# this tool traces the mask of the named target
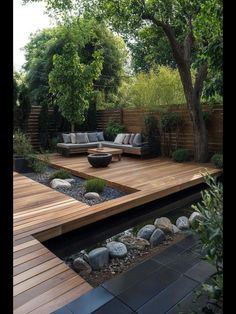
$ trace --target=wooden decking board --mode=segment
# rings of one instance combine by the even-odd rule
[[[14,313],[50,313],[92,289],[90,285],[63,262],[39,242],[62,234],[80,227],[84,226],[165,196],[197,184],[203,182],[200,172],[207,170],[210,174],[217,175],[222,172],[207,164],[199,164],[193,163],[179,164],[165,158],[154,158],[145,160],[123,157],[121,162],[112,162],[108,168],[98,169],[90,167],[85,156],[65,158],[56,154],[51,156],[50,161],[53,166],[58,168],[62,167],[71,170],[73,174],[79,175],[85,178],[100,177],[107,181],[109,186],[119,187],[130,194],[92,206],[87,205],[59,192],[15,172],[13,173],[14,183],[14,254],[14,286],[13,290],[14,300]]]

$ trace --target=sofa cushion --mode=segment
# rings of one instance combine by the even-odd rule
[[[134,136],[135,138],[135,133],[131,133],[130,136],[129,140],[129,144],[132,145],[133,144]]]
[[[74,133],[70,133],[71,141],[72,144],[76,144],[76,134]]]
[[[71,138],[70,134],[67,134],[63,133],[62,135],[64,143],[71,143]]]
[[[134,138],[133,141],[132,146],[137,147],[141,146],[142,142],[142,138],[140,133],[136,133]]]
[[[129,144],[130,135],[132,134],[127,133],[124,138],[123,143],[124,144],[126,145]]]
[[[88,143],[88,140],[87,133],[76,133],[76,142],[77,144]]]
[[[97,135],[98,141],[104,141],[105,140],[104,137],[104,133],[102,132],[97,132]]]
[[[86,143],[76,144],[69,143],[67,144],[63,143],[59,143],[58,142],[57,147],[66,148],[96,148],[98,144],[97,142],[93,142],[91,143]]]
[[[97,142],[98,140],[97,133],[95,132],[91,132],[93,133],[87,133],[89,141],[90,142]]]
[[[117,135],[114,141],[114,144],[122,144],[123,141],[125,137],[125,134],[121,133]]]

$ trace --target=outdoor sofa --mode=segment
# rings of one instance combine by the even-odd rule
[[[84,153],[90,148],[97,148],[100,142],[104,147],[121,148],[124,153],[132,154],[142,156],[149,154],[149,148],[148,143],[143,141],[143,137],[141,133],[126,133],[118,134],[114,141],[109,141],[105,140],[103,132],[79,132],[75,133],[62,133],[62,137],[63,141],[57,144],[57,151],[64,156],[69,156],[73,154]]]

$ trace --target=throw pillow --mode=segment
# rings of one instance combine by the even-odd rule
[[[86,133],[76,133],[76,143],[79,144],[86,143],[88,142],[87,135]]]
[[[105,139],[104,140],[104,136],[103,132],[97,132],[97,135],[98,141],[104,141]]]
[[[92,133],[87,133],[89,141],[90,142],[97,142],[98,141],[97,134],[96,132]]]
[[[131,134],[126,134],[124,140],[123,139],[123,144],[127,145],[128,143],[129,145],[129,141]]]
[[[70,134],[67,134],[63,133],[62,135],[64,143],[71,143],[71,139]]]
[[[135,134],[135,135],[132,146],[137,147],[141,146],[142,142],[142,138],[140,133],[139,133]]]
[[[133,143],[133,142],[135,135],[134,133],[131,133],[129,141],[129,144],[132,145]]]
[[[125,134],[120,133],[120,134],[117,135],[114,141],[114,144],[122,144],[123,140],[124,140]]]
[[[71,141],[72,144],[76,144],[76,134],[74,133],[70,133]]]

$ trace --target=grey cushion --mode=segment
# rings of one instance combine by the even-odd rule
[[[76,144],[76,134],[74,133],[70,133],[71,141],[72,144]]]
[[[70,134],[67,134],[63,133],[62,135],[64,143],[71,143],[71,138]]]
[[[123,144],[127,145],[128,144],[129,144],[130,135],[128,132],[125,136],[124,141],[123,139]]]
[[[97,135],[98,141],[104,141],[105,139],[104,140],[104,136],[103,132],[97,132]]]
[[[97,142],[92,142],[94,143],[86,143],[76,144],[69,143],[67,144],[63,143],[59,143],[58,142],[57,147],[66,148],[95,148],[99,145],[98,144]]]
[[[132,145],[133,144],[134,136],[135,138],[135,133],[131,133],[130,136],[129,140],[129,144]]]
[[[87,133],[89,141],[90,142],[97,142],[98,141],[97,134],[98,133],[95,132],[91,133]]]
[[[136,133],[134,138],[133,141],[132,146],[137,147],[141,146],[142,142],[142,138],[140,133]]]
[[[88,140],[87,133],[76,133],[76,142],[77,144],[88,143]]]
[[[125,134],[121,133],[117,135],[114,141],[114,144],[122,144],[125,137]]]

